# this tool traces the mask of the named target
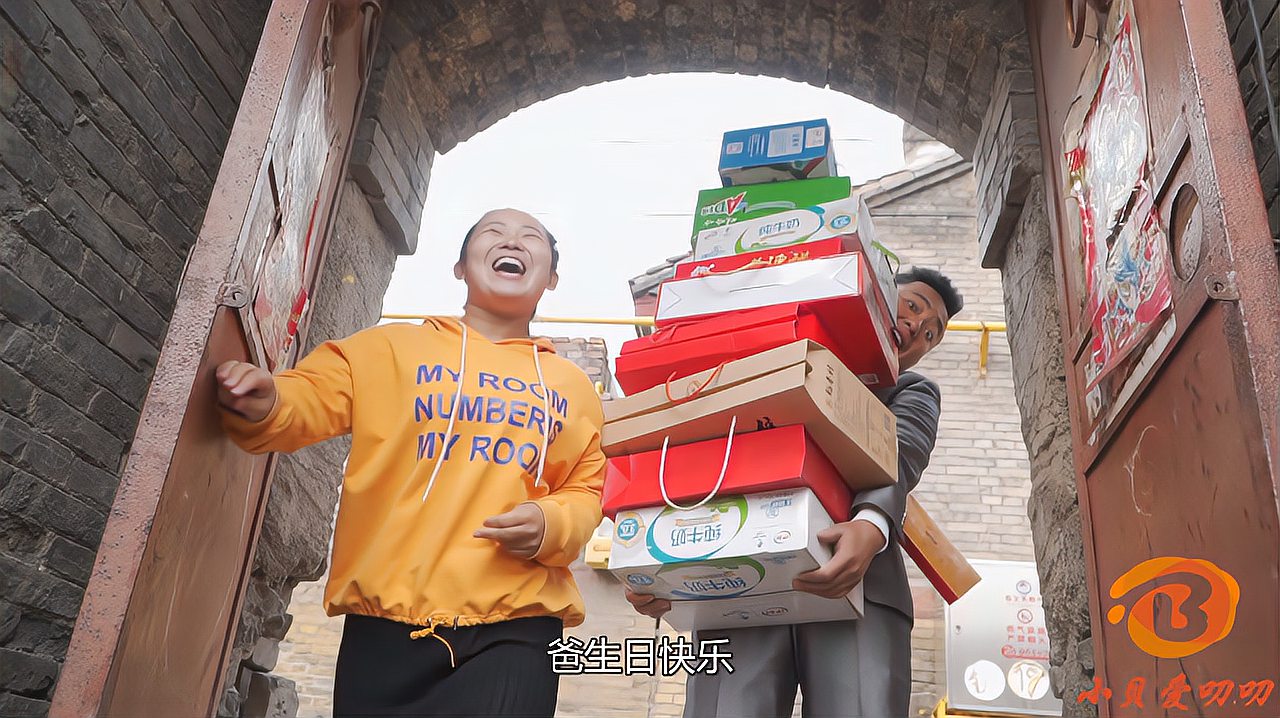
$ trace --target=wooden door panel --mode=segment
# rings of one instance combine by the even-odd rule
[[[1277,698],[1266,705],[1237,689],[1251,681],[1280,679],[1280,512],[1276,442],[1277,358],[1280,354],[1280,281],[1270,257],[1263,206],[1220,11],[1214,3],[1132,0],[1149,137],[1147,183],[1163,237],[1158,243],[1170,256],[1170,306],[1151,338],[1117,373],[1116,395],[1103,397],[1101,428],[1092,423],[1088,365],[1096,325],[1086,316],[1077,206],[1068,198],[1063,127],[1079,127],[1081,97],[1092,98],[1089,78],[1100,61],[1090,44],[1072,50],[1059,3],[1026,3],[1039,100],[1041,141],[1059,287],[1075,459],[1084,527],[1098,688],[1095,696],[1103,715],[1265,716],[1274,714]],[[1091,16],[1085,36],[1097,39],[1130,4],[1114,0],[1103,27]],[[1186,709],[1162,706],[1172,686]],[[1131,209],[1122,227],[1141,215]],[[1189,691],[1177,690],[1184,675]]]

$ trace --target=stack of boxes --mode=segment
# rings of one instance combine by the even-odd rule
[[[699,193],[692,238],[692,259],[677,266],[674,278],[660,286],[654,334],[624,344],[614,376],[629,396],[607,403],[602,443],[610,459],[603,497],[605,512],[615,523],[608,568],[630,589],[674,601],[666,620],[679,630],[799,623],[860,618],[863,598],[861,585],[839,600],[792,590],[792,579],[829,561],[832,551],[815,538],[824,528],[850,519],[853,497],[857,491],[893,485],[898,475],[896,419],[870,390],[895,385],[898,373],[895,332],[897,300],[890,251],[877,241],[865,204],[851,192],[849,179],[837,176],[830,132],[825,120],[725,133],[720,162],[723,187]],[[972,573],[931,523],[915,533],[929,557],[908,542],[907,549],[950,601],[966,590]],[[917,504],[909,504],[907,526],[925,519]]]

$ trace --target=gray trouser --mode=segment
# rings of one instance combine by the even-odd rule
[[[723,650],[731,653],[732,674],[721,669],[716,675],[693,673],[687,682],[684,718],[783,718],[791,716],[798,686],[803,693],[802,714],[805,718],[906,718],[909,708],[911,685],[910,640],[912,620],[895,610],[867,601],[862,620],[704,631],[697,633],[696,640],[726,637],[730,643]]]

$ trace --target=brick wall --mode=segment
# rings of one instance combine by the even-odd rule
[[[142,0],[110,3],[48,0],[3,3],[0,10],[0,280],[4,296],[0,334],[0,657],[0,716],[43,715],[66,647],[138,414],[166,329],[179,276],[201,220],[265,16],[267,4],[249,0],[209,3],[192,0]]]
[[[1271,112],[1277,112],[1273,103],[1280,103],[1280,0],[1222,0],[1224,17],[1238,71],[1248,127],[1252,137],[1255,157],[1267,208],[1271,235],[1280,259],[1280,159],[1268,108],[1268,95],[1272,104]],[[1260,35],[1263,47],[1257,46]],[[1280,124],[1280,115],[1273,119]]]

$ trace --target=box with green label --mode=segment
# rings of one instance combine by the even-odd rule
[[[678,630],[722,628],[751,625],[770,625],[856,619],[862,616],[862,589],[860,585],[843,599],[828,599],[792,590],[792,580],[801,573],[818,568],[831,558],[831,551],[817,540],[817,533],[833,524],[832,520],[809,488],[718,498],[688,511],[664,505],[617,513],[609,563],[610,571],[633,591],[673,600],[673,610],[666,618]]]
[[[694,217],[693,240],[701,231],[725,226],[790,210],[801,209],[849,198],[851,193],[851,183],[848,177],[823,178],[709,189],[699,192]]]

